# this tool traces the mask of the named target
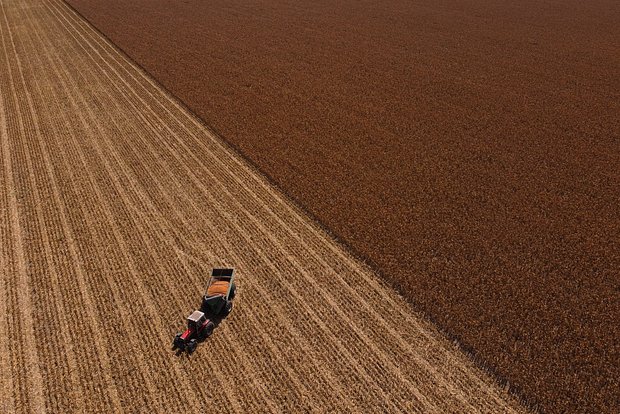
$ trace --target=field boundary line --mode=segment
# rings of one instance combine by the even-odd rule
[[[199,188],[203,188],[204,191],[207,196],[209,193],[208,191],[204,190],[204,186],[202,186],[199,181],[188,167],[183,163],[181,163],[188,171],[193,179],[193,180]],[[384,355],[384,360],[387,361],[388,364],[392,364],[390,359],[386,356],[388,355]],[[325,324],[321,321],[322,320],[317,318],[316,320],[320,325],[324,325]],[[420,399],[422,402],[425,398],[420,394],[418,394],[420,398]],[[126,83],[118,74],[117,75],[122,82]],[[138,95],[138,99],[139,99],[144,103],[143,99]],[[359,330],[357,327],[353,329],[355,329],[358,331],[358,335],[360,335]],[[151,112],[153,112],[154,116],[159,116],[157,115],[151,109]],[[372,344],[372,341],[368,341],[367,339],[367,346],[369,342],[370,343]],[[377,384],[373,381],[370,381],[371,384]],[[362,332],[361,337],[365,337],[365,333],[364,335]],[[328,330],[325,326],[326,332],[329,332],[329,328]],[[411,385],[410,384],[411,389],[415,390],[415,387],[411,387]],[[174,133],[172,131],[168,131],[172,134]],[[352,358],[352,361],[355,361],[355,358]],[[195,155],[193,154],[192,155],[195,159]],[[373,346],[374,345],[370,345],[372,349]],[[210,173],[209,171],[209,175],[213,175]],[[394,364],[395,369],[397,369],[395,365]],[[414,391],[414,393],[417,393],[417,391]],[[109,65],[110,64],[106,62],[106,64],[108,64]],[[408,380],[404,380],[407,382],[408,382]],[[132,90],[134,89],[130,87]],[[135,94],[136,94],[135,90],[134,93]],[[340,342],[336,342],[337,344]],[[216,204],[217,206],[217,203],[213,203]],[[351,323],[353,324],[352,320]],[[183,145],[185,145],[184,142]],[[300,298],[302,297],[300,296],[299,296]]]
[[[350,263],[353,268],[361,267],[367,271],[361,275],[380,293],[387,289],[394,290],[380,279],[381,284],[374,278],[369,278],[366,273],[374,275],[375,271],[361,260],[351,255],[347,250],[347,246],[332,237],[323,226],[313,220],[307,220],[305,211],[296,205],[277,187],[271,184],[264,174],[251,164],[206,124],[174,97],[166,89],[159,85],[138,65],[124,54],[118,51],[115,45],[104,35],[97,30],[70,5],[63,0],[56,0],[63,6],[69,8],[74,16],[73,20],[86,27],[86,31],[95,33],[90,35],[98,44],[100,40],[115,53],[107,52],[115,61],[116,54],[128,65],[132,67],[152,88],[186,117],[199,129],[205,129],[208,133],[204,135],[225,153],[237,164],[241,167],[239,171],[256,173],[254,174],[244,174],[262,187],[276,200],[287,208],[300,223],[308,228],[313,233],[319,234],[334,253],[340,256],[346,262]],[[160,103],[165,110],[184,128],[189,135],[193,136],[197,143],[204,147],[204,143],[197,138],[187,127],[164,106]],[[142,83],[138,82],[128,70],[124,68],[126,72],[152,96],[153,94]],[[411,318],[409,314],[401,310],[402,317]],[[428,328],[420,326],[421,332],[426,332]],[[397,305],[394,309],[401,309]],[[447,337],[446,341],[451,342]],[[418,321],[412,320],[416,324]]]
[[[381,318],[380,315],[377,315],[379,321],[383,321],[384,324],[389,333],[397,339],[401,340],[400,341],[401,346],[405,346],[406,342],[404,338],[395,330],[394,329],[392,325],[387,322],[387,320]],[[266,212],[267,211],[274,216],[274,219],[278,221],[283,227],[286,231],[290,232],[290,227],[287,227],[287,224],[285,223],[286,219],[283,219],[268,208],[267,208]],[[308,244],[304,244],[304,246],[308,246],[310,251],[314,253],[316,260],[326,264],[326,262],[319,257],[321,256],[317,253],[319,252],[314,251],[314,245],[311,249]],[[247,214],[247,215],[251,220],[256,218],[251,213],[242,209],[243,213],[243,214]],[[200,142],[194,133],[189,131],[189,129],[185,128],[186,132],[187,130],[190,136],[191,136],[199,142]],[[356,262],[352,262],[351,266],[353,270],[354,269],[358,269],[360,266]],[[192,177],[194,181],[199,183],[200,181],[197,176],[198,175],[191,174],[191,178]],[[377,348],[373,350],[377,354],[385,352],[380,349]],[[274,242],[277,246],[282,245],[278,241],[272,238],[271,237],[273,244]],[[343,286],[348,286],[350,290],[350,286],[343,280],[340,281],[343,283]],[[179,119],[173,115],[171,116],[175,118],[176,122],[181,123],[180,119]],[[280,200],[279,194],[276,192],[275,199]],[[259,230],[266,228],[264,226],[260,226],[260,222],[258,226]],[[204,186],[201,185],[196,183],[197,187],[204,189]],[[311,276],[310,279],[307,279],[310,283],[315,280]],[[86,26],[85,22],[80,22],[79,25],[82,26]],[[104,61],[105,61],[99,52],[98,53],[94,47],[93,46],[93,50],[95,50]],[[347,316],[341,313],[342,314],[338,314],[341,318]],[[161,105],[166,109],[169,114],[171,114],[163,104]],[[237,182],[243,185],[242,181],[238,180]],[[364,273],[361,277],[365,277],[368,276]],[[285,203],[281,204],[286,207],[287,206],[289,206]],[[357,298],[362,301],[363,304],[363,299],[360,297]],[[463,362],[459,360],[453,360],[456,362]],[[232,196],[229,192],[227,196],[232,197]],[[216,177],[215,177],[216,181],[221,181]],[[299,264],[298,262],[293,260],[298,266]],[[144,86],[143,84],[142,86],[143,88],[148,91]],[[437,336],[435,335],[434,339],[437,340]],[[416,354],[416,351],[412,351],[413,354]],[[375,317],[375,315],[371,313],[369,314]],[[368,338],[371,342],[372,342],[372,338]],[[306,221],[302,221],[303,224],[308,224],[304,222]],[[120,79],[120,75],[115,71],[119,77]],[[237,159],[233,157],[233,161]],[[332,244],[327,244],[331,247],[334,247],[330,245]],[[358,329],[358,334],[359,336],[360,332]],[[162,117],[162,122],[165,122]],[[264,201],[261,197],[261,199],[264,204]],[[215,139],[212,136],[211,139]],[[230,164],[224,164],[226,166]],[[240,227],[236,227],[240,229],[242,228]],[[380,285],[382,288],[386,288]],[[466,364],[465,367],[469,367]],[[125,70],[129,73],[126,68]],[[166,97],[165,93],[163,96]],[[110,53],[106,51],[109,55]],[[226,153],[228,155],[229,155],[227,151]],[[245,188],[247,189],[247,184]],[[137,83],[140,85],[140,82]],[[303,243],[303,240],[300,242]],[[224,148],[225,150],[226,152],[226,148]],[[330,243],[332,242],[334,241],[330,241]],[[308,276],[307,274],[304,276]],[[322,292],[326,294],[324,291]],[[337,299],[331,298],[335,300]],[[189,116],[188,114],[185,115]],[[243,172],[247,173],[246,171]],[[290,210],[293,211],[294,213],[294,210]],[[295,239],[299,240],[298,238]],[[153,96],[153,94],[150,95]],[[200,126],[203,127],[205,126]],[[249,170],[252,171],[254,170]],[[264,187],[267,188],[269,187]],[[489,384],[484,384],[487,385]]]
[[[194,182],[198,183],[197,186],[200,187],[204,188],[197,179],[192,172],[188,168],[183,162],[182,164],[189,172],[191,177],[192,175]],[[319,319],[316,319],[317,323],[318,323],[321,325],[325,324]],[[387,363],[391,363],[388,357],[386,356],[384,356],[385,360],[389,362]],[[125,82],[124,79],[123,79],[119,77],[119,80],[120,78],[122,82]],[[371,384],[376,384],[374,381],[370,381]],[[138,99],[142,100],[144,102],[142,98],[138,96]],[[328,330],[325,326],[326,332],[329,332],[329,328]],[[108,64],[108,65],[110,64],[106,62],[105,59],[101,59]],[[355,361],[355,357],[350,360]],[[154,114],[154,116],[157,116],[157,114]],[[208,190],[206,193],[207,193],[208,196]],[[134,90],[134,94],[136,93]],[[423,396],[422,399],[423,400],[424,400]],[[171,131],[170,131],[171,133],[173,132]],[[302,297],[300,296],[299,296],[300,298]],[[344,347],[343,350],[345,350]],[[102,58],[101,55],[100,57]],[[113,67],[112,69],[114,70]],[[215,204],[217,204],[216,202]],[[363,334],[362,336],[364,336]],[[337,341],[336,343],[338,343]],[[118,74],[117,75],[118,77]]]

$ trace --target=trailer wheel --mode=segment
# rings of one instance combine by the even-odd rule
[[[232,301],[227,301],[225,305],[222,309],[220,313],[220,317],[224,318],[228,316],[231,312],[233,307],[233,305]]]
[[[229,300],[233,300],[236,294],[236,287],[235,283],[232,283],[232,284],[229,295]]]

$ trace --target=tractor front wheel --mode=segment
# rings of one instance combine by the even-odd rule
[[[174,350],[178,348],[179,338],[180,340],[181,334],[182,333],[177,333],[173,341],[172,350]]]

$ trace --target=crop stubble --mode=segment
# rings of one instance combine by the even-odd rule
[[[374,264],[416,304],[532,402],[551,412],[578,411],[617,412],[620,349],[618,269],[620,265],[620,214],[619,207],[620,65],[618,50],[620,7],[613,0],[547,2],[535,0],[517,2],[479,1],[270,1],[182,2],[171,7],[168,1],[68,0],[81,13],[245,155],[326,226]]]
[[[1,406],[3,412],[55,412],[172,411],[182,406],[196,412],[325,411],[514,411],[523,409],[371,273],[342,250],[335,243],[61,1],[38,1],[0,2],[3,70],[0,74],[0,132],[2,141],[1,208],[2,261],[0,330]],[[201,293],[210,266],[231,264],[239,270],[239,294],[235,311],[192,358],[175,358],[169,350],[171,337]]]

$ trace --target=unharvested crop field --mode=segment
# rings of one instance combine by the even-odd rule
[[[620,412],[620,290],[618,277],[620,265],[620,4],[617,0],[563,1],[438,0],[337,1],[245,0],[172,2],[167,0],[68,0],[76,9],[254,163],[282,189],[375,267],[416,305],[528,399],[549,412]]]
[[[512,398],[369,270],[350,255],[192,115],[60,0],[0,1],[0,413],[207,412],[525,412]],[[200,298],[211,266],[234,265],[238,273],[238,293],[234,312],[191,357],[176,357],[170,349],[171,339]]]

